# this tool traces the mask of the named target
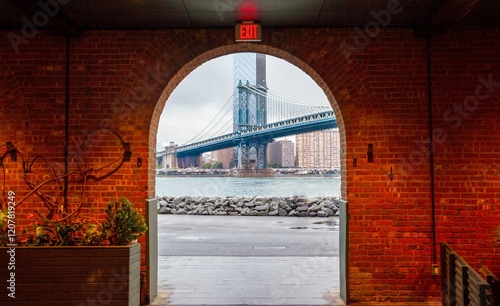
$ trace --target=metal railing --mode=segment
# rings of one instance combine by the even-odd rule
[[[442,290],[442,305],[449,306],[495,306],[491,287],[489,283],[483,278],[471,267],[446,243],[441,243]]]

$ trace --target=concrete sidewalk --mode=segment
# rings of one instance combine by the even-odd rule
[[[338,219],[334,218],[243,217],[211,216],[159,215],[159,296],[151,305],[295,305],[345,305],[339,296],[339,287]],[[355,303],[351,305],[361,306],[440,305],[440,303]]]
[[[150,305],[345,305],[338,296],[339,292],[338,257],[226,257],[185,256],[165,257],[161,256],[159,262],[159,297]]]

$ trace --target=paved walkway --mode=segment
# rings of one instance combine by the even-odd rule
[[[151,305],[317,305],[344,305],[338,296],[339,292],[338,257],[230,257],[224,256],[216,257],[194,256],[161,256],[159,262],[159,296]]]
[[[337,219],[307,218],[202,216],[181,216],[159,215],[159,296],[151,305],[159,306],[188,305],[344,305],[339,296],[338,224]],[[439,305],[439,303],[357,303],[352,305],[373,306],[377,305],[392,306],[410,306]]]
[[[159,215],[159,263],[158,297],[151,305],[343,305],[338,296],[339,292],[338,218],[311,218],[200,216],[176,215]]]

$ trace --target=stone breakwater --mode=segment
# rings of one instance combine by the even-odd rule
[[[168,196],[158,198],[158,213],[163,214],[194,215],[222,215],[263,216],[287,216],[310,217],[328,217],[338,215],[339,205],[338,199],[333,197],[321,197],[309,198],[300,196],[286,197],[272,197],[268,198],[262,197],[192,197],[188,196],[180,197],[169,197]]]

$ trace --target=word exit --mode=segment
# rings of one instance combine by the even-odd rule
[[[235,30],[236,42],[257,42],[261,41],[261,29],[260,24],[251,23],[247,22],[248,23],[243,23],[237,24]]]

